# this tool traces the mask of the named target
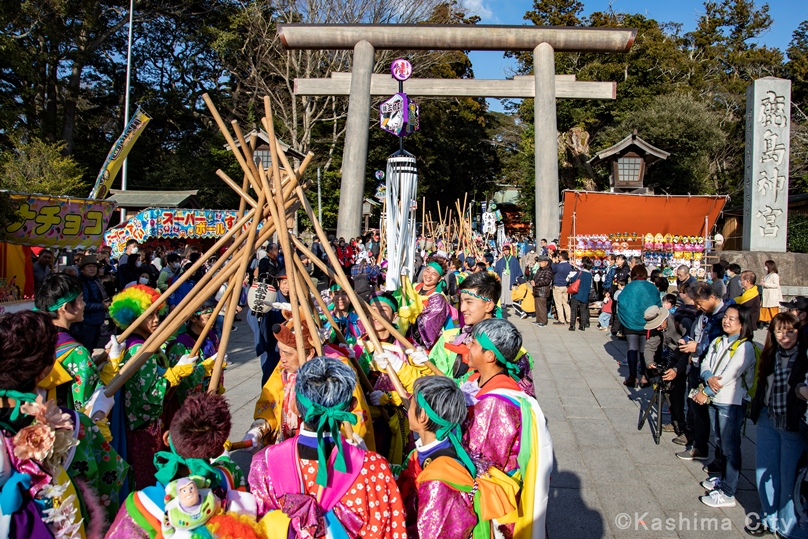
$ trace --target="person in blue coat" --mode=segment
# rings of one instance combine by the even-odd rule
[[[74,337],[88,350],[92,352],[98,345],[102,326],[105,322],[106,314],[111,303],[100,281],[97,276],[99,264],[95,255],[86,255],[81,258],[80,267],[81,272],[79,278],[85,303],[84,320],[71,328]]]
[[[577,281],[581,281],[577,292],[570,296],[570,322],[569,331],[575,331],[575,325],[576,319],[580,318],[578,329],[583,331],[590,325],[589,316],[589,296],[592,286],[592,277],[591,270],[593,263],[591,257],[584,257],[581,262],[581,268],[576,275],[570,282],[570,286]]]

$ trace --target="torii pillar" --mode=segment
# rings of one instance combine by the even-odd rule
[[[356,237],[361,232],[361,213],[365,179],[370,117],[370,94],[375,50],[477,50],[530,51],[534,52],[534,105],[536,212],[535,230],[537,238],[555,239],[559,232],[559,193],[557,156],[556,99],[554,52],[627,52],[633,44],[637,29],[463,25],[279,25],[278,33],[286,49],[353,49],[354,53],[342,173],[337,236]],[[496,91],[492,90],[491,97],[496,96]]]

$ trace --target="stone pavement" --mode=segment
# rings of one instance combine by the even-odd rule
[[[619,365],[617,360],[625,356],[625,342],[611,339],[593,326],[585,332],[569,332],[567,326],[535,327],[527,320],[510,317],[523,334],[525,346],[535,360],[534,376],[538,401],[544,411],[553,440],[556,464],[552,475],[548,517],[549,538],[582,538],[735,538],[748,537],[743,531],[746,513],[759,511],[759,500],[754,485],[754,425],[748,421],[742,444],[743,470],[735,509],[711,509],[697,500],[705,491],[698,483],[706,478],[702,462],[678,460],[673,454],[683,448],[671,443],[673,433],[664,433],[659,446],[655,445],[648,423],[641,432],[637,430],[638,419],[651,395],[651,390],[628,390],[621,383],[627,373],[627,367]],[[260,367],[252,348],[252,334],[245,321],[233,335],[225,381],[233,417],[231,440],[239,440],[249,427],[260,388]],[[233,458],[246,470],[249,466],[250,452],[236,451]]]

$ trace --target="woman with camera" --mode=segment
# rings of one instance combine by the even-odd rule
[[[708,478],[700,483],[709,493],[699,498],[701,502],[710,507],[732,507],[736,506],[735,497],[741,469],[741,430],[745,409],[743,401],[747,396],[744,380],[746,373],[755,367],[756,357],[753,342],[754,328],[750,311],[744,305],[727,305],[722,321],[723,335],[712,342],[700,367],[701,384],[692,390],[690,398],[699,405],[710,404],[708,409],[711,427],[716,441],[715,459],[721,472],[720,476]]]
[[[793,496],[799,460],[808,446],[801,430],[808,394],[805,382],[808,363],[806,356],[806,340],[799,330],[799,321],[792,313],[779,313],[774,316],[769,326],[757,376],[757,384],[752,403],[750,417],[756,424],[756,482],[762,510],[762,525],[750,526],[746,531],[751,535],[762,536],[769,532],[777,532],[780,536],[790,538],[808,538],[808,530],[799,526]]]

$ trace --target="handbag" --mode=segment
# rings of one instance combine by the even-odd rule
[[[580,280],[580,271],[574,281],[568,285],[567,290],[567,294],[572,295],[577,294],[580,288],[581,281]]]

